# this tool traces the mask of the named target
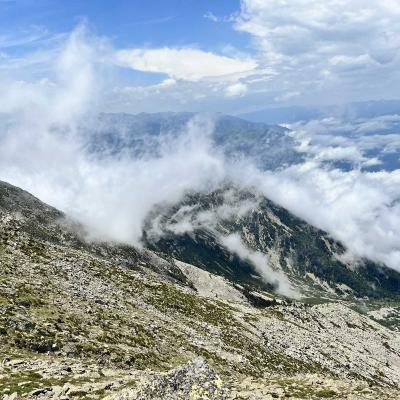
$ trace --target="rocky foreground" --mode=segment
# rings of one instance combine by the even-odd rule
[[[314,298],[314,304],[289,301],[270,293],[245,288],[224,278],[160,253],[123,246],[86,243],[61,213],[14,187],[0,184],[0,398],[11,399],[222,399],[400,399],[400,338],[396,323],[398,304],[395,300],[364,304],[353,300],[324,301]]]

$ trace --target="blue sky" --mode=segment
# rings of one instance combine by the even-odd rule
[[[122,47],[149,45],[154,46],[183,46],[191,44],[199,44],[210,49],[215,49],[233,41],[236,45],[245,46],[248,41],[246,35],[236,33],[230,24],[216,24],[203,16],[210,12],[218,16],[227,16],[239,10],[241,3],[237,0],[219,1],[205,0],[152,0],[148,1],[136,0],[97,1],[59,0],[14,0],[6,1],[2,0],[0,4],[0,23],[2,35],[7,35],[13,32],[21,32],[28,31],[31,26],[43,27],[53,33],[68,32],[74,29],[77,23],[83,18],[88,20],[93,30],[99,35],[104,35],[112,39],[115,44]]]
[[[102,82],[102,102],[105,109],[130,112],[178,110],[219,111],[234,113],[249,112],[268,107],[339,104],[354,101],[395,99],[400,85],[400,3],[395,0],[372,0],[367,3],[360,0],[153,0],[149,1],[125,0],[103,1],[0,0],[0,82],[5,88],[9,83],[22,81],[31,84],[46,81],[56,85],[57,60],[64,57],[72,38],[80,43],[79,47],[86,55],[74,54],[75,69],[80,70],[79,60],[89,63],[98,83]]]

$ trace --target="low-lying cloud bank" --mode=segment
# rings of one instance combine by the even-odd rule
[[[396,169],[373,172],[361,168],[341,169],[325,161],[356,160],[361,166],[376,162],[376,154],[370,159],[364,148],[372,139],[359,136],[351,142],[344,137],[329,136],[329,127],[322,128],[322,124],[295,126],[293,134],[299,144],[299,150],[307,154],[308,160],[300,165],[293,165],[277,171],[261,171],[254,166],[251,160],[229,161],[214,147],[210,137],[214,122],[204,117],[197,117],[188,124],[183,135],[169,137],[156,156],[133,157],[122,153],[117,156],[98,157],[86,150],[86,139],[79,128],[83,123],[90,128],[91,118],[97,114],[97,104],[106,88],[98,86],[98,82],[107,82],[98,71],[97,64],[99,57],[96,46],[82,29],[73,33],[60,50],[55,62],[49,65],[49,78],[35,82],[24,82],[3,78],[4,95],[0,103],[0,178],[25,189],[84,223],[88,228],[92,237],[139,245],[145,218],[157,203],[177,203],[187,191],[210,192],[228,180],[240,186],[255,186],[269,198],[314,225],[325,230],[346,245],[353,256],[366,257],[400,271],[400,170]],[[245,248],[237,237],[220,238],[225,246],[240,256],[251,260],[259,272],[269,281],[279,280],[283,288],[287,284],[286,279],[268,268],[267,260]],[[391,132],[390,147],[398,140],[398,132]]]
[[[258,186],[269,198],[315,226],[328,232],[336,239],[345,244],[351,254],[356,257],[365,257],[376,262],[385,264],[391,268],[400,271],[400,204],[399,199],[400,171],[369,173],[355,170],[347,172],[336,169],[331,170],[323,168],[311,160],[299,167],[291,167],[277,173],[266,173],[256,179]]]

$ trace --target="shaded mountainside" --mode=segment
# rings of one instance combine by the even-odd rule
[[[148,220],[145,235],[149,248],[172,255],[176,258],[243,284],[255,285],[268,290],[272,289],[271,285],[265,284],[250,262],[235,255],[224,246],[221,236],[237,233],[249,249],[260,252],[268,256],[268,261],[275,269],[284,271],[295,285],[311,296],[318,294],[361,297],[366,296],[373,298],[400,296],[400,274],[384,266],[375,264],[367,260],[346,260],[344,246],[331,238],[327,233],[313,227],[262,196],[246,191],[225,189],[209,194],[188,195],[179,205],[161,208]],[[184,223],[191,226],[190,231],[182,231],[179,227]],[[211,216],[212,223],[204,219]],[[162,236],[151,231],[161,232]],[[155,220],[158,226],[154,227]]]
[[[232,275],[228,279],[177,259],[174,254],[103,243],[86,243],[76,231],[77,225],[71,224],[62,213],[42,203],[24,191],[0,182],[0,353],[2,357],[0,368],[0,399],[67,399],[250,399],[291,398],[296,399],[347,398],[350,393],[354,399],[397,399],[400,379],[400,337],[395,325],[385,324],[385,311],[389,303],[370,304],[368,309],[358,310],[354,302],[337,301],[311,305],[285,300],[250,282],[246,291]],[[390,306],[392,316],[398,309],[398,305],[393,299]],[[264,299],[254,307],[254,298]],[[210,200],[206,195],[202,201],[209,205]],[[218,195],[212,193],[213,202],[217,201]],[[264,207],[274,208],[268,201]]]

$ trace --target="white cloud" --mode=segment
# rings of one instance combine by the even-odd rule
[[[285,274],[281,271],[274,270],[270,265],[268,258],[266,255],[258,251],[253,251],[246,246],[238,234],[231,234],[229,235],[221,235],[219,238],[222,244],[229,250],[240,258],[249,262],[253,265],[255,269],[262,277],[266,281],[276,286],[276,291],[285,296],[292,298],[299,298],[300,296],[299,292],[294,290]]]
[[[354,70],[366,69],[377,64],[377,62],[372,59],[369,55],[365,54],[353,57],[341,55],[339,56],[333,56],[329,61],[330,66],[332,71],[341,72],[356,71]]]
[[[366,119],[353,119],[350,121],[345,121],[340,118],[331,117],[320,120],[316,120],[304,123],[302,122],[290,125],[288,126],[293,130],[292,135],[298,142],[298,150],[312,157],[318,161],[350,161],[354,168],[359,168],[381,164],[383,169],[396,169],[400,164],[392,161],[392,165],[386,165],[378,158],[390,154],[400,153],[400,116],[396,115],[391,115]],[[374,156],[369,155],[372,152]]]
[[[89,42],[88,33],[84,25],[79,25],[64,42],[62,49],[48,51],[54,59],[49,60],[46,56],[44,60],[46,76],[37,80],[24,80],[8,75],[2,82],[2,96],[0,100],[0,112],[18,112],[23,113],[25,118],[29,115],[33,118],[32,124],[45,126],[52,123],[61,123],[63,119],[70,121],[72,117],[86,109],[89,101],[93,104],[93,93],[101,88],[100,84],[93,85],[92,81],[95,55],[95,48]],[[29,108],[29,114],[24,113]]]
[[[392,53],[393,56],[397,54],[398,50],[400,28],[397,23],[400,12],[400,3],[396,1],[371,0],[366,2],[359,0],[348,1],[344,0],[327,0],[323,2],[319,0],[242,0],[242,11],[236,21],[236,28],[241,31],[247,32],[254,36],[259,46],[271,60],[278,61],[283,59],[295,62],[299,55],[308,55],[314,58],[323,55],[329,59],[330,56],[357,56],[368,55],[380,62],[386,62],[393,57],[381,57],[384,52]]]
[[[34,25],[28,27],[22,32],[15,32],[9,35],[0,35],[0,49],[12,48],[15,47],[31,45],[47,39],[49,39],[49,32],[43,27]]]
[[[204,18],[208,19],[213,22],[220,22],[220,18],[216,16],[216,15],[209,11],[204,14]]]
[[[276,173],[267,173],[252,180],[264,193],[274,201],[315,226],[328,232],[336,239],[344,243],[352,254],[385,264],[389,267],[400,271],[400,247],[398,239],[400,234],[400,205],[398,201],[400,194],[400,170],[389,172],[370,173],[352,170],[347,172],[336,169],[330,170],[322,167],[317,163],[311,162],[298,167],[292,167]]]
[[[382,85],[381,81],[385,79],[400,84],[400,78],[398,73],[400,61],[400,2],[393,0],[372,0],[368,1],[356,0],[241,0],[241,11],[236,18],[234,26],[237,30],[251,35],[253,43],[259,54],[259,64],[274,68],[277,75],[271,88],[278,88],[280,84],[284,90],[295,91],[302,87],[301,92],[309,92],[311,96],[303,95],[311,102],[316,91],[324,100],[329,96],[339,97],[341,92],[345,97],[365,98],[376,96],[378,89],[381,96],[396,97],[395,91],[388,85]]]
[[[283,92],[283,93],[276,96],[274,100],[278,102],[289,100],[297,97],[301,95],[301,93],[297,91],[293,91],[291,92]]]
[[[235,83],[226,87],[225,92],[226,96],[229,97],[238,97],[242,96],[246,94],[248,90],[248,86],[241,82],[237,82],[239,83]]]
[[[131,49],[118,51],[115,55],[115,62],[119,65],[142,71],[167,74],[172,79],[184,80],[196,82],[206,78],[221,77],[248,72],[256,69],[256,61],[249,59],[242,59],[223,56],[212,53],[190,48],[170,48],[169,47],[154,49]]]

